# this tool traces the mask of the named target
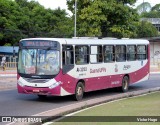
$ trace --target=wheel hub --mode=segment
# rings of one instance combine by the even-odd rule
[[[77,92],[78,95],[82,95],[82,88],[80,87],[78,87]]]

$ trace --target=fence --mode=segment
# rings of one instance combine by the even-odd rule
[[[6,55],[6,69],[16,69],[17,67],[17,57],[13,57],[12,55]],[[0,63],[1,63],[3,55],[0,55]]]
[[[17,62],[6,62],[6,69],[16,69],[17,67]]]

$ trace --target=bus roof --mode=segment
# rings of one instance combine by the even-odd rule
[[[108,45],[117,44],[121,45],[124,44],[130,44],[128,45],[137,44],[149,44],[149,41],[148,40],[136,39],[80,39],[64,38],[26,38],[28,39],[23,39],[20,41],[25,40],[43,40],[56,41],[60,43],[61,44],[80,45],[97,45],[110,44]]]

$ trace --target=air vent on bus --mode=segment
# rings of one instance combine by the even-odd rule
[[[34,83],[45,83],[49,81],[51,79],[38,79],[28,78],[24,78],[27,82]]]

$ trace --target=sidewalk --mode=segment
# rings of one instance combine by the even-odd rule
[[[157,67],[159,66],[155,66],[151,65],[150,68],[150,73],[160,73],[160,68]]]
[[[11,69],[13,70],[8,69],[4,71],[1,69],[0,72],[0,77],[14,76],[17,76],[17,69]]]
[[[8,69],[4,71],[1,69],[0,70],[0,92],[2,90],[6,90],[15,89],[17,85],[17,77],[16,79],[17,74],[17,70],[16,69],[12,70],[14,69],[10,70]]]

